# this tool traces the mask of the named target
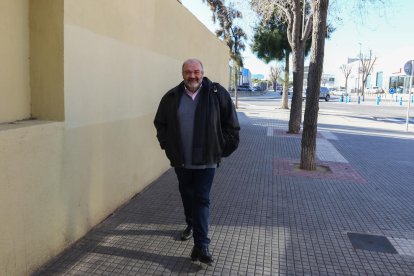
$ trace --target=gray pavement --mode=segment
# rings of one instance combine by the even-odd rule
[[[325,171],[305,172],[295,168],[299,162],[301,135],[286,135],[289,112],[269,106],[260,106],[240,101],[239,118],[242,126],[240,147],[235,154],[223,161],[217,171],[211,195],[210,249],[216,261],[209,267],[189,259],[192,241],[179,241],[179,233],[185,226],[183,213],[174,172],[170,170],[73,246],[34,275],[284,275],[414,275],[414,133],[406,133],[402,123],[375,120],[335,110],[335,104],[321,105],[317,146],[317,163],[324,167]]]

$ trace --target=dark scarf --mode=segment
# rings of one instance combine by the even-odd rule
[[[201,164],[205,164],[209,162],[207,155],[207,150],[209,145],[211,133],[215,129],[209,129],[212,125],[210,124],[212,119],[211,113],[212,105],[211,93],[210,89],[212,84],[211,81],[204,77],[202,83],[202,88],[199,97],[197,106],[195,112],[194,128],[193,137],[193,152],[192,156],[193,164],[197,165]]]

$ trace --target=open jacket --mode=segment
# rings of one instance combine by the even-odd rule
[[[236,112],[233,103],[229,94],[224,87],[217,83],[212,83],[208,78],[204,77],[195,113],[192,152],[193,165],[204,165],[218,163],[221,161],[221,157],[230,155],[237,147],[239,142],[239,132],[240,128]],[[181,83],[166,93],[161,100],[154,121],[157,132],[157,138],[161,147],[170,161],[171,166],[176,167],[184,167],[183,152],[181,143],[179,123],[177,117],[177,112],[182,95],[185,93],[184,86],[184,82]]]

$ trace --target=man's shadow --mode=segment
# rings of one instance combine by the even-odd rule
[[[107,246],[98,245],[89,252],[101,254],[110,255],[111,257],[116,256],[125,258],[145,261],[156,262],[163,267],[171,272],[177,273],[182,272],[182,268],[187,266],[186,273],[196,273],[204,268],[199,264],[192,262],[189,257],[183,257],[164,255],[157,254],[138,250],[134,250]]]
[[[144,261],[155,262],[171,272],[183,272],[183,267],[185,267],[185,273],[195,273],[203,269],[203,265],[191,261],[190,256],[186,257],[166,255],[157,253],[148,252],[137,249],[123,248],[115,246],[105,245],[100,245],[99,243],[94,247],[89,247],[86,253],[96,253],[111,256],[115,256]],[[103,229],[95,234],[101,236],[136,236],[168,236],[172,237],[174,241],[181,241],[180,237],[180,233],[174,230],[125,230]]]

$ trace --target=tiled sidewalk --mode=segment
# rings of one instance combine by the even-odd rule
[[[300,155],[300,136],[277,135],[284,131],[269,131],[269,127],[281,129],[288,127],[280,111],[274,111],[273,119],[239,113],[242,128],[240,148],[236,153],[222,163],[217,171],[211,197],[210,249],[216,261],[211,267],[191,262],[189,257],[192,246],[192,241],[181,242],[178,235],[184,227],[184,218],[175,176],[172,170],[168,171],[143,192],[72,247],[35,275],[294,275],[414,275],[414,139],[402,139],[367,135],[363,137],[350,133],[337,133],[321,136],[322,145],[329,143],[337,152],[333,152],[336,161],[331,161],[332,150],[321,153],[319,162],[329,167],[330,171],[317,176],[290,168],[283,169],[287,161],[298,162]],[[356,249],[350,239],[349,233],[370,234],[385,237],[393,246],[397,253],[387,253],[372,249]],[[381,247],[373,242],[367,241],[377,249]]]

